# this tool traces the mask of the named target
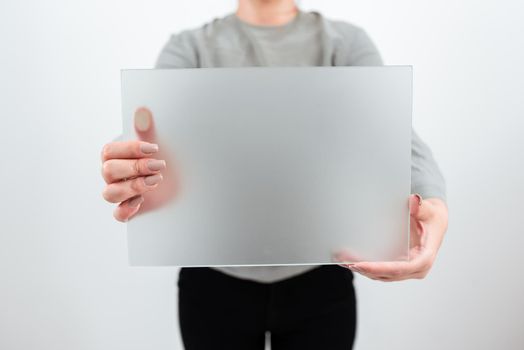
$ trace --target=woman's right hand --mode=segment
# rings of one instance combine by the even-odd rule
[[[139,140],[111,142],[104,146],[101,153],[102,163],[102,175],[106,183],[105,187],[102,193],[104,199],[111,203],[119,203],[112,214],[119,221],[125,222],[138,212],[146,198],[151,202],[153,192],[157,190],[163,180],[162,172],[166,169],[166,160],[157,158],[162,155],[159,151],[159,147],[156,141],[155,129],[151,112],[143,107],[136,111],[134,120],[135,130]]]

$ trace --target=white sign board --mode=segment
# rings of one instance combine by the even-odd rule
[[[173,198],[154,210],[141,212],[127,223],[129,256],[131,265],[226,266],[241,265],[333,264],[332,252],[344,250],[359,260],[394,260],[407,254],[409,234],[408,197],[410,193],[412,92],[412,69],[408,66],[371,67],[213,68],[122,71],[122,86],[124,139],[137,139],[132,119],[137,108],[146,107],[153,113],[160,148],[172,156],[170,166],[176,166],[178,190]]]

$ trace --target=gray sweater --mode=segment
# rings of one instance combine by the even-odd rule
[[[320,13],[299,11],[296,17],[289,23],[279,26],[255,26],[242,21],[234,13],[221,18],[217,18],[200,27],[172,34],[157,59],[156,68],[242,67],[253,66],[372,66],[383,64],[380,54],[368,35],[363,29],[350,23],[326,19]],[[413,131],[412,136],[412,193],[420,193],[424,198],[437,197],[445,200],[445,181],[427,145]],[[308,271],[316,266],[302,266],[219,267],[215,267],[224,273],[240,278],[249,279],[261,282],[275,282]]]

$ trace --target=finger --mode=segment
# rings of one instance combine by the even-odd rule
[[[358,261],[362,261],[364,259],[360,258],[356,253],[351,252],[347,249],[339,249],[341,250],[334,251],[332,254],[332,261],[335,262],[350,263]]]
[[[158,145],[142,141],[136,140],[131,141],[126,141],[112,142],[105,145],[102,150],[101,157],[104,162],[110,159],[133,159],[151,156],[154,153],[158,152]]]
[[[386,280],[385,278],[381,278],[375,275],[363,272],[363,271],[355,267],[354,265],[350,264],[346,266],[346,267],[354,273],[357,273],[367,278],[374,280],[384,281]]]
[[[369,277],[372,278],[372,279],[384,282],[396,282],[415,278],[415,275],[413,275],[409,274],[411,275],[406,275],[395,277],[381,276],[379,276]]]
[[[417,252],[415,257],[408,261],[375,262],[360,262],[354,264],[354,268],[363,273],[370,274],[377,276],[393,278],[400,278],[424,272],[429,270],[433,262],[433,258],[431,253],[428,249],[422,248],[423,249]]]
[[[116,182],[125,179],[134,178],[138,176],[150,175],[155,174],[166,168],[166,162],[163,160],[148,158],[143,158],[139,159],[111,159],[104,162],[102,166],[102,176],[108,184]]]
[[[360,270],[354,266],[346,267],[354,272],[359,274],[370,279],[385,282],[392,282],[405,280],[410,279],[420,279],[425,278],[426,272],[414,272],[414,273],[395,276],[377,275],[372,274],[364,272],[365,271]]]
[[[134,124],[135,130],[137,135],[140,140],[145,141],[152,143],[157,143],[156,129],[154,123],[153,116],[151,112],[148,108],[144,107],[140,107],[135,111],[134,118]]]
[[[113,203],[121,202],[135,196],[155,189],[162,180],[162,176],[159,172],[158,174],[142,177],[138,177],[130,180],[113,183],[106,186],[103,192],[103,196],[106,201]]]
[[[379,276],[369,273],[365,272],[357,267],[352,263],[348,264],[337,264],[340,266],[346,268],[350,270],[354,273],[357,273],[370,279],[374,280],[385,281],[389,281],[394,279],[392,277],[384,276]]]
[[[144,196],[138,195],[120,203],[115,209],[113,213],[114,218],[121,222],[125,222],[129,220],[132,216],[136,214],[144,200]]]
[[[384,276],[366,275],[366,277],[368,277],[372,279],[378,280],[386,282],[393,282],[406,280],[411,279],[424,279],[427,275],[429,270],[424,270],[426,271],[422,271],[414,272],[410,274],[401,275],[392,277],[390,276]]]
[[[360,262],[360,263],[353,265],[357,272],[361,272],[367,274],[371,274],[377,276],[385,276],[394,277],[402,275],[409,274],[414,272],[416,268],[411,262]]]
[[[421,221],[425,221],[431,219],[435,212],[435,208],[434,204],[426,200],[423,200],[419,194],[412,194],[409,201],[410,211],[410,215],[416,219]]]

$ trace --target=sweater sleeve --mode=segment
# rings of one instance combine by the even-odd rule
[[[194,68],[198,67],[198,56],[193,33],[191,30],[186,30],[179,33],[172,34],[161,50],[156,62],[155,67],[157,69],[184,68]]]
[[[420,194],[424,198],[429,198],[434,197],[439,198],[446,202],[446,187],[445,180],[439,167],[433,156],[431,149],[428,146],[418,135],[413,129],[412,131],[412,144],[411,187],[411,192]]]
[[[412,129],[411,176],[411,192],[420,194],[424,198],[436,197],[446,201],[446,187],[445,180],[429,146],[422,140],[416,132]],[[361,27],[354,27],[356,32],[352,35],[353,40],[350,45],[348,54],[350,65],[363,66],[370,66],[383,65],[381,55],[369,36]]]
[[[376,46],[368,34],[365,30],[357,26],[353,26],[352,29],[353,29],[352,38],[349,48],[348,56],[349,64],[356,66],[378,66],[383,65],[383,61],[381,55],[378,50]]]

